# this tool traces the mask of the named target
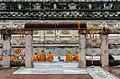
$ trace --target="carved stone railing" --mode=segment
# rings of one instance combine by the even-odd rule
[[[51,1],[45,0],[46,1],[41,0],[37,1],[27,0],[22,1],[16,0],[5,0],[0,2],[0,20],[119,20],[120,18],[120,5],[119,7],[120,2],[118,1],[85,1],[73,1],[71,2],[68,0],[68,3],[66,0],[62,1],[54,1],[56,0]]]

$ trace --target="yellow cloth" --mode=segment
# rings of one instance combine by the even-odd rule
[[[39,56],[39,60],[41,61],[45,61],[46,60],[46,56],[45,56],[44,52],[41,52]]]
[[[72,54],[68,53],[66,56],[66,61],[73,61]]]
[[[47,61],[48,61],[52,62],[54,59],[52,54],[48,54],[47,57]]]
[[[78,59],[79,55],[80,54],[76,53],[74,55],[74,60],[77,61],[79,60],[79,57]]]
[[[34,54],[34,61],[38,61],[38,55]]]

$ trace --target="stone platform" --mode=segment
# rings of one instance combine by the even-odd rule
[[[82,74],[86,75],[87,74],[91,75],[93,79],[119,79],[119,78],[111,74],[100,67],[93,67],[79,68],[77,67],[78,65],[79,64],[74,62],[70,63],[56,62],[35,62],[34,64],[34,68],[25,68],[23,67],[12,73],[13,74],[72,74],[70,75],[75,74]]]

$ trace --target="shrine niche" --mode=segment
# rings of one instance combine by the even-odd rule
[[[42,6],[41,3],[32,3],[32,9],[35,10],[40,10]]]

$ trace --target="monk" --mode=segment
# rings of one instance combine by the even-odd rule
[[[25,55],[22,55],[21,58],[24,59],[25,57]]]
[[[21,59],[22,58],[20,61],[21,66],[25,66],[25,55],[21,55]]]
[[[70,61],[69,62],[73,61],[72,55],[69,51],[68,54],[66,56],[66,61]]]
[[[38,61],[38,56],[36,52],[34,55],[34,61]]]
[[[73,59],[78,62],[79,60],[79,55],[77,51],[74,55],[74,58]]]
[[[12,54],[11,59],[12,61],[17,60],[18,60],[18,57],[17,57],[13,55]]]
[[[40,53],[39,58],[40,61],[46,61],[46,56],[43,49]]]
[[[14,60],[18,60],[18,57],[15,56]]]
[[[11,57],[11,60],[15,60],[15,56],[13,54]]]
[[[52,62],[54,60],[53,56],[51,52],[49,52],[49,54],[47,56],[47,61]]]
[[[4,57],[0,56],[0,60],[3,60],[3,58]]]

